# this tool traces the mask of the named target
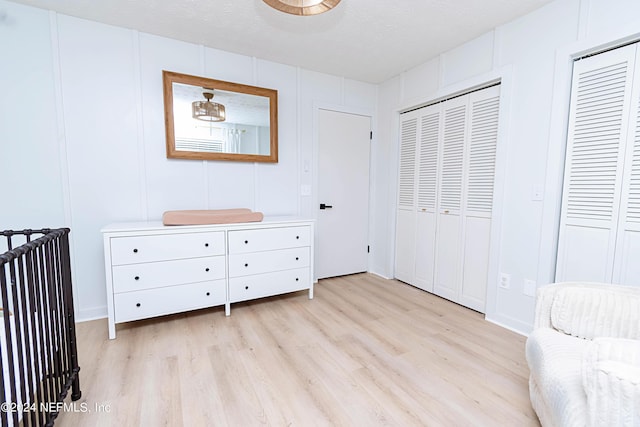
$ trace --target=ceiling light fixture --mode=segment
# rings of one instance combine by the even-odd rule
[[[339,4],[341,0],[262,0],[268,5],[277,10],[290,14],[302,16],[317,15],[329,11]]]
[[[226,113],[224,105],[210,101],[214,96],[213,90],[207,90],[202,94],[207,101],[194,101],[192,104],[192,117],[199,120],[211,122],[220,122],[226,120]]]

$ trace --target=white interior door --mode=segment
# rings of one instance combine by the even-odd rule
[[[437,196],[439,147],[442,130],[442,122],[441,105],[434,105],[421,109],[419,138],[420,138],[418,161],[417,185],[416,244],[415,286],[433,293],[433,284],[435,265],[435,243],[437,214],[436,209]]]
[[[608,282],[612,281],[621,193],[627,125],[630,114],[632,82],[631,76],[635,60],[635,46],[631,45],[577,61],[574,65],[567,145],[562,211],[560,223],[556,276],[556,281],[589,281]]]
[[[404,115],[400,124],[400,150],[399,155],[400,159],[399,172],[398,204],[396,218],[396,240],[395,277],[407,283],[414,284],[415,280],[416,258],[416,236],[415,189],[416,158],[418,143],[417,135],[418,129],[418,113],[412,112]]]
[[[317,277],[322,278],[338,276],[368,271],[369,189],[370,138],[371,126],[371,117],[320,109],[318,115],[318,144],[319,148],[318,185],[318,206],[316,266]]]
[[[395,278],[478,311],[484,312],[485,306],[491,243],[491,226],[500,98],[500,85],[496,85],[402,114],[400,121],[400,133],[396,243]]]
[[[465,142],[467,138],[467,109],[469,95],[465,95],[448,101],[444,106],[443,114],[442,159],[440,163],[440,176],[438,198],[436,245],[436,259],[434,289],[434,293],[450,300],[458,302],[463,263],[461,252],[463,233],[463,226],[462,217],[465,162]]]
[[[464,200],[463,225],[464,234],[462,254],[464,262],[459,302],[463,305],[484,313],[485,308],[491,238],[491,229],[495,167],[499,117],[500,85],[470,94],[467,152],[467,160],[466,188]]]
[[[613,283],[636,286],[640,286],[640,241],[640,44],[636,43],[635,64],[633,75],[633,83],[631,97],[631,109],[627,135],[626,139],[625,162],[622,181],[622,196],[617,235],[616,252],[614,263]]]

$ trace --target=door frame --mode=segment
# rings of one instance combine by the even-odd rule
[[[321,102],[313,102],[312,133],[313,138],[312,145],[313,166],[312,171],[312,180],[314,191],[312,191],[312,208],[313,212],[312,216],[317,225],[318,217],[319,196],[318,192],[319,184],[319,111],[323,110],[369,117],[373,134],[373,137],[370,142],[369,159],[369,192],[368,239],[370,243],[373,232],[372,225],[374,224],[373,213],[370,208],[374,203],[373,197],[374,193],[372,190],[374,182],[375,172],[374,168],[373,155],[376,139],[376,120],[373,110],[361,107]],[[372,251],[370,251],[367,258],[367,271],[371,270]],[[317,246],[318,242],[318,226],[314,227],[314,241]],[[318,280],[316,272],[314,268],[314,283]]]

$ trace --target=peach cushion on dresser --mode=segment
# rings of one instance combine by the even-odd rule
[[[249,209],[243,208],[235,209],[205,210],[186,210],[166,211],[163,215],[162,220],[164,225],[194,225],[217,224],[259,222],[264,218],[262,212],[254,212]]]

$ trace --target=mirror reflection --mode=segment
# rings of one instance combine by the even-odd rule
[[[277,91],[164,71],[163,73],[165,88],[165,110],[167,126],[167,157],[174,158],[277,162]]]

